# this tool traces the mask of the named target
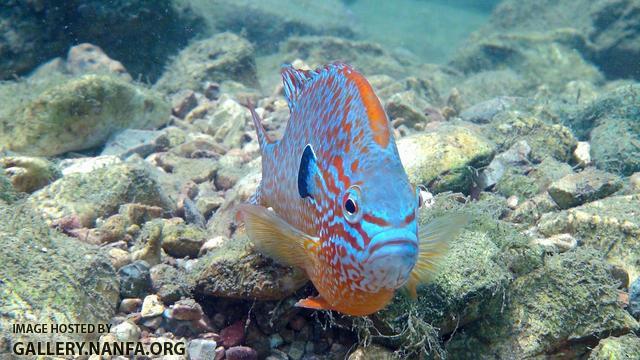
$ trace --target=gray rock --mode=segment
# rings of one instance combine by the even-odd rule
[[[144,318],[153,318],[162,315],[165,309],[165,308],[159,297],[154,294],[152,295],[148,295],[144,298],[140,314]]]
[[[139,340],[141,333],[140,329],[133,323],[129,321],[125,321],[117,325],[112,328],[111,331],[114,335],[117,341],[122,342],[135,342]]]
[[[552,183],[547,191],[562,210],[573,207],[609,196],[618,190],[622,187],[622,182],[620,178],[612,174],[591,168],[589,168],[579,173],[568,175]]]
[[[13,186],[16,191],[30,193],[39,189],[58,179],[62,174],[56,165],[43,158],[19,156],[7,156],[5,157],[0,157],[0,167],[4,168],[5,175],[10,179]]]
[[[139,260],[124,266],[118,270],[118,277],[120,284],[120,295],[124,298],[142,298],[148,293],[151,287],[151,282],[148,264],[144,261]]]
[[[288,353],[287,353],[289,357],[293,360],[300,360],[304,354],[305,350],[305,342],[303,341],[295,341],[290,344],[290,347]]]
[[[104,146],[100,156],[113,155],[124,159],[134,154],[145,157],[154,152],[166,150],[169,146],[169,142],[163,131],[151,130],[146,130],[126,129],[111,136]]]
[[[475,104],[463,110],[458,116],[465,121],[481,124],[489,123],[497,113],[510,109],[519,98],[507,96],[502,96],[495,98]]]
[[[194,339],[189,342],[187,349],[188,355],[188,360],[205,360],[216,359],[216,349],[217,345],[216,341],[207,339]]]
[[[35,207],[51,223],[62,218],[73,217],[77,219],[80,225],[92,228],[96,219],[117,212],[120,205],[135,202],[170,209],[174,206],[163,194],[150,169],[143,164],[133,163],[122,163],[101,168],[85,173],[76,173],[65,176],[31,195],[27,201]]]
[[[119,76],[125,80],[132,81],[131,77],[123,65],[119,61],[109,58],[100,47],[87,43],[84,43],[71,47],[67,55],[65,70],[74,75],[81,75],[93,73],[101,73],[114,74]]]
[[[512,146],[505,152],[496,155],[489,165],[481,171],[478,180],[478,185],[482,190],[487,189],[495,185],[500,180],[507,170],[508,167],[522,165],[529,163],[528,157],[531,151],[530,147],[526,141],[519,141]]]
[[[628,176],[635,172],[640,171],[640,124],[635,117],[626,119],[618,118],[605,118],[599,120],[599,125],[592,130],[590,136],[592,153],[595,166],[601,169],[622,175]]]
[[[207,234],[203,229],[194,225],[184,223],[181,218],[172,218],[164,221],[164,224],[162,232],[162,248],[170,255],[176,257],[189,257],[196,258],[199,252],[206,239]]]
[[[182,50],[174,59],[154,86],[155,89],[168,94],[173,94],[184,89],[188,89],[198,92],[204,92],[204,86],[209,82],[222,82],[226,80],[231,80],[239,82],[251,87],[258,86],[253,45],[238,35],[226,32],[217,34],[210,38],[194,42]]]

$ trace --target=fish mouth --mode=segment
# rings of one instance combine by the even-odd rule
[[[366,261],[368,262],[387,257],[410,260],[414,259],[414,264],[418,251],[418,246],[417,235],[407,230],[399,229],[395,229],[382,232],[374,236],[370,243],[368,251],[369,254]]]
[[[369,254],[363,265],[364,271],[368,278],[368,290],[374,292],[380,289],[390,289],[394,290],[401,287],[408,279],[411,272],[417,261],[418,255],[418,243],[416,234],[404,229],[391,229],[378,234],[372,238],[369,248]]]

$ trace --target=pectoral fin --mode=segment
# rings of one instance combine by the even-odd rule
[[[443,256],[448,250],[450,241],[456,238],[462,230],[470,221],[470,216],[467,214],[450,214],[433,220],[427,224],[420,227],[418,232],[419,242],[419,254],[417,262],[411,274],[406,286],[410,296],[413,300],[417,298],[417,285],[428,282],[438,270],[438,266]]]
[[[295,305],[296,307],[300,307],[317,310],[332,310],[330,305],[325,299],[320,296],[314,297],[307,297],[309,298],[299,300]]]
[[[240,219],[244,221],[247,234],[256,247],[258,251],[287,266],[296,266],[304,269],[309,262],[311,254],[316,251],[317,243],[317,239],[293,227],[286,222],[275,213],[261,206],[246,204],[238,205],[238,214]]]

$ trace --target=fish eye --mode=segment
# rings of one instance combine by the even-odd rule
[[[356,223],[360,221],[362,217],[362,212],[360,208],[359,203],[361,199],[361,192],[359,186],[351,186],[345,193],[343,197],[343,213],[346,220],[350,223]]]

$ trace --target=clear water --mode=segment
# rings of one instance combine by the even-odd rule
[[[0,3],[0,358],[54,356],[26,348],[28,343],[123,341],[135,344],[171,343],[150,358],[193,359],[487,359],[640,359],[640,66],[640,3],[636,0],[72,0],[6,0]],[[371,247],[339,244],[366,244],[382,231],[415,232],[409,215],[400,226],[389,209],[408,209],[417,204],[391,204],[389,199],[414,198],[400,195],[403,172],[384,174],[359,173],[368,156],[380,155],[380,140],[372,141],[366,151],[344,153],[340,159],[316,159],[318,176],[333,177],[340,194],[327,196],[335,203],[329,216],[355,238],[337,242],[323,236],[336,231],[307,225],[318,213],[283,210],[317,201],[293,187],[289,204],[274,203],[268,190],[258,190],[262,172],[261,152],[249,106],[272,139],[293,135],[284,133],[290,115],[280,73],[284,63],[306,71],[336,61],[350,64],[369,81],[386,113],[399,156],[421,208],[415,213],[421,253],[411,280],[420,279],[415,299],[403,288],[394,290],[394,297],[365,317],[295,307],[302,298],[336,310],[334,299],[312,299],[324,290],[316,273],[372,283],[383,280],[349,269],[348,256],[327,264],[293,244],[297,238],[318,239],[337,253],[381,261],[365,267],[399,279],[413,263],[404,256],[402,269],[390,260],[411,252],[396,243],[377,256],[365,257]],[[235,211],[248,202],[258,202],[276,228],[289,230],[261,240],[267,230],[252,235]],[[92,324],[104,326],[82,334],[53,331],[51,324]],[[278,167],[266,184],[281,184],[311,170],[286,172]],[[372,129],[376,121],[340,126],[340,135],[351,136],[346,129]],[[280,155],[300,160],[304,149],[296,149]],[[372,304],[388,294],[364,292]],[[26,325],[49,325],[48,331],[26,331]],[[356,191],[348,180],[363,179]],[[339,146],[331,139],[316,146]]]

